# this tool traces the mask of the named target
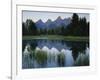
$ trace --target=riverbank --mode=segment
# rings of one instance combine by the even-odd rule
[[[72,41],[84,41],[89,42],[89,37],[85,37],[77,36],[68,36],[54,35],[42,35],[38,36],[23,36],[22,39],[25,40],[39,39],[44,39],[55,40],[59,40]]]

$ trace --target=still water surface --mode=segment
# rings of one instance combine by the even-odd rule
[[[58,67],[64,67],[79,66],[89,66],[89,45],[88,47],[89,43],[87,42],[79,42],[59,40],[50,40],[39,39],[35,40],[23,40],[22,43],[22,67],[23,69],[38,68],[43,68]]]

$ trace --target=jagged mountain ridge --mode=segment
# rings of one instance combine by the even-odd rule
[[[67,27],[67,25],[71,23],[71,18],[66,18],[62,19],[59,15],[57,19],[53,21],[50,19],[49,19],[45,22],[44,23],[41,19],[39,20],[35,23],[38,29],[41,29],[39,28],[44,29],[50,29],[63,26],[63,27]]]

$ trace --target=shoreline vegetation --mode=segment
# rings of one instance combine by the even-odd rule
[[[38,35],[40,36],[36,35],[38,36],[24,36],[23,35],[22,40],[28,40],[39,39],[43,39],[54,40],[58,40],[71,41],[82,41],[89,42],[89,37],[84,37],[86,36],[82,37],[84,36],[67,36],[53,35]]]

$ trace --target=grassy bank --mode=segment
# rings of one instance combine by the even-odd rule
[[[39,36],[23,36],[22,39],[25,40],[38,39],[44,39],[55,40],[59,40],[72,41],[87,41],[88,42],[89,41],[89,37],[85,37],[75,36],[67,36],[53,35],[41,35]]]

